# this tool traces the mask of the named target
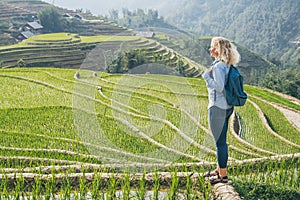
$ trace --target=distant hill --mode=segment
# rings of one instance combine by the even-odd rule
[[[190,58],[195,61],[201,64],[202,66],[209,67],[213,61],[213,59],[210,55],[208,50],[210,46],[211,40],[212,37],[201,37],[196,39],[192,39],[182,34],[180,39],[177,37],[171,37],[162,39],[158,39],[158,41],[166,45],[171,47],[175,50],[179,52],[183,55]],[[241,61],[238,65],[239,68],[244,77],[244,82],[253,85],[258,85],[259,80],[264,77],[267,72],[270,68],[274,67],[275,65],[265,59],[260,55],[237,43],[233,41],[237,47],[239,52],[241,55]]]
[[[239,44],[237,44],[234,42],[241,56],[241,60],[238,66],[240,70],[244,77],[244,81],[249,84],[256,85],[258,84],[258,80],[262,78],[265,74],[274,64],[271,63],[260,55]],[[200,43],[205,47],[201,49],[206,50],[201,55],[204,61],[200,63],[206,66],[211,64],[212,59],[208,51],[207,50],[210,46],[211,38],[201,38],[199,39]]]
[[[191,31],[200,36],[213,35],[221,35],[229,38],[249,48],[266,56],[271,55],[280,57],[288,51],[293,44],[291,42],[296,40],[300,33],[300,0],[275,1],[265,0],[239,0],[235,1],[227,0],[186,0],[184,1],[175,1],[174,4],[177,8],[167,14],[165,18],[174,25],[182,29]],[[293,55],[292,57],[288,56],[281,58],[294,64],[300,57],[299,52],[297,56]],[[292,60],[286,60],[286,58],[297,58]]]

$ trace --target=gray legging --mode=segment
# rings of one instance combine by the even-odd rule
[[[225,168],[227,167],[228,155],[228,146],[226,140],[227,133],[228,127],[228,121],[230,116],[233,112],[233,108],[228,109],[226,110],[219,108],[215,106],[213,106],[209,108],[208,112],[208,116],[210,128],[215,140],[217,149],[217,154],[218,164],[220,168]]]

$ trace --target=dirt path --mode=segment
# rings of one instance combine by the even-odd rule
[[[273,105],[282,112],[285,116],[291,123],[292,125],[300,131],[300,113],[297,112],[283,107],[276,104],[271,104]]]
[[[260,98],[262,100],[266,102],[267,102],[275,107],[280,110],[291,123],[295,128],[300,131],[300,112],[298,112],[294,110],[287,108],[283,106],[277,105],[279,104],[269,102]],[[281,96],[296,104],[300,105],[300,100],[294,97],[278,92],[269,89],[263,88],[259,88],[265,90],[271,93],[273,93],[279,96]]]
[[[291,123],[294,127],[296,127],[300,132],[300,112],[298,112],[294,110],[287,108],[283,106],[277,105],[279,104],[272,103],[273,107],[274,106],[282,112],[285,116]],[[274,91],[268,89],[264,89],[275,94],[283,97],[296,104],[300,105],[300,100],[294,97],[292,97],[288,95]]]

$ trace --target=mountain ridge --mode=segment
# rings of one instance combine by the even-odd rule
[[[290,45],[289,41],[296,40],[300,33],[299,23],[300,15],[300,2],[296,0],[281,1],[255,0],[224,1],[216,0],[193,0],[191,1],[185,1],[185,5],[179,10],[168,14],[170,15],[165,18],[170,22],[185,30],[189,30],[200,36],[207,35],[221,35],[231,39],[255,51],[259,52],[267,57],[268,55],[281,56],[289,49]]]

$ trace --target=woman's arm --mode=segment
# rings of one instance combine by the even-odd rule
[[[214,89],[218,92],[222,92],[224,88],[225,82],[225,71],[221,65],[223,64],[221,63],[219,63],[212,68],[207,69],[203,74],[202,76],[205,80],[208,86],[209,87]],[[212,72],[212,77],[211,75]]]

